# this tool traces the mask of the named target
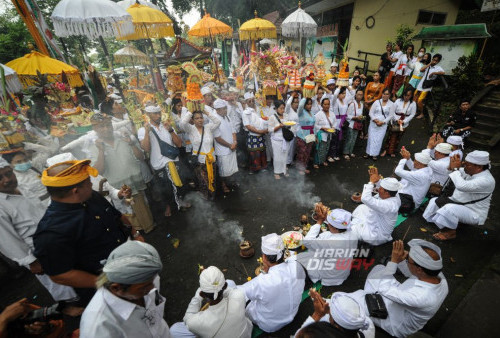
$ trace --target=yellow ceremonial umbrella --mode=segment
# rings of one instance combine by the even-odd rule
[[[133,40],[154,38],[173,37],[175,36],[173,28],[173,22],[166,14],[156,9],[136,3],[130,6],[126,11],[131,15],[135,31],[133,34],[119,37],[118,40]]]
[[[188,36],[201,37],[210,37],[218,35],[232,35],[232,28],[226,24],[216,19],[212,18],[206,11],[204,17],[193,26],[188,32]]]
[[[254,11],[255,18],[247,21],[241,25],[239,32],[240,40],[252,40],[268,38],[277,38],[276,28],[270,21],[257,17],[257,11]]]
[[[73,87],[84,86],[78,69],[65,63],[47,56],[36,51],[32,51],[31,53],[27,54],[20,58],[11,61],[6,64],[6,66],[11,68],[16,71],[21,82],[25,88],[34,84],[37,76],[37,71],[42,74],[46,74],[49,82],[58,82],[62,81],[62,72],[64,72],[68,80],[69,84]]]

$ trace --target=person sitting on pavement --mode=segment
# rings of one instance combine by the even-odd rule
[[[149,244],[137,241],[127,241],[112,251],[104,264],[102,272],[96,281],[97,291],[83,313],[80,325],[80,338],[103,337],[170,337],[169,327],[163,318],[165,303],[165,298],[161,296],[156,287],[158,276],[162,269],[161,259],[155,248]]]
[[[490,206],[492,194],[495,187],[495,180],[490,171],[490,166],[489,153],[485,151],[479,151],[477,150],[470,153],[466,156],[463,168],[461,168],[461,162],[458,153],[451,158],[449,168],[452,172],[449,176],[455,188],[451,197],[443,196],[431,199],[427,207],[424,212],[423,217],[429,222],[435,223],[441,230],[437,233],[433,237],[440,240],[447,240],[456,238],[456,230],[459,223],[471,225],[483,225],[487,218]]]
[[[59,162],[42,172],[42,181],[51,196],[52,201],[38,225],[33,238],[34,248],[34,256],[38,258],[45,273],[50,277],[53,282],[73,287],[80,298],[79,302],[84,306],[88,303],[95,292],[95,281],[102,268],[101,260],[105,259],[116,247],[127,240],[128,234],[135,239],[144,240],[138,231],[132,228],[129,220],[117,210],[103,197],[98,193],[93,191],[90,177],[98,174],[97,170],[90,166],[90,160]]]
[[[314,305],[314,313],[306,319],[302,326],[296,334],[295,338],[304,337],[304,329],[313,323],[324,322],[331,324],[335,333],[332,337],[353,337],[375,338],[375,327],[372,321],[357,301],[348,294],[343,292],[337,292],[333,293],[330,299],[323,299],[320,293],[312,288],[309,293]]]
[[[251,336],[253,326],[250,320],[245,316],[245,296],[242,290],[235,288],[234,282],[230,280],[226,280],[222,272],[216,266],[211,266],[202,271],[200,275],[200,286],[189,304],[184,317],[184,322],[174,324],[170,329],[171,337],[187,337],[246,338],[252,337]]]
[[[275,233],[262,237],[262,242],[261,246],[264,271],[255,278],[238,287],[244,290],[247,301],[250,301],[246,308],[246,313],[252,322],[265,332],[272,333],[292,322],[298,310],[305,284],[305,271],[293,260],[284,261],[284,243],[280,236]]]
[[[365,295],[376,293],[382,296],[389,316],[385,319],[371,317],[374,324],[386,331],[392,336],[399,337],[406,337],[413,334],[423,328],[428,321],[436,314],[448,293],[448,284],[444,275],[441,271],[443,267],[443,262],[440,248],[434,244],[421,239],[413,239],[407,243],[410,247],[410,252],[404,250],[404,244],[402,240],[394,241],[390,262],[385,265],[376,265],[369,273],[363,289],[350,294],[364,309],[366,316],[370,315],[365,299]],[[398,270],[408,278],[402,284],[393,276]]]
[[[412,161],[410,152],[403,147],[400,153],[403,158],[399,163],[395,170],[395,174],[401,178],[400,182],[402,186],[398,193],[402,207],[400,211],[404,208],[406,213],[416,208],[418,208],[423,201],[430,187],[432,176],[432,169],[428,165],[432,159],[429,154],[423,152],[414,154],[415,160]],[[410,169],[409,171],[404,169],[405,165]],[[413,201],[413,207],[411,205]]]
[[[307,270],[309,278],[315,283],[320,279],[323,286],[328,286],[341,285],[348,277],[350,273],[350,268],[358,243],[357,236],[350,230],[351,220],[351,213],[342,209],[335,209],[331,211],[320,202],[315,207],[316,219],[317,223],[311,227],[309,231],[303,240],[303,245],[309,250],[292,257],[297,257],[297,261]],[[321,224],[327,223],[328,231],[321,232]],[[318,259],[323,260],[325,264],[318,268]],[[323,253],[327,249],[333,249],[333,253],[329,254]]]
[[[442,131],[443,137],[448,137],[453,135],[457,135],[465,139],[471,135],[472,129],[475,125],[476,119],[476,114],[470,110],[471,105],[469,99],[461,99],[459,110],[455,113],[449,116],[449,118]]]
[[[455,154],[459,154],[460,156],[460,160],[464,159],[463,158],[463,140],[461,136],[455,135],[451,135],[453,136],[449,136],[446,140],[447,143],[452,145],[453,147],[452,152],[448,155],[451,157],[455,155]]]
[[[437,142],[435,138],[431,136],[427,148],[421,152],[426,153],[435,158],[429,162],[428,166],[432,171],[432,176],[431,183],[437,183],[443,186],[448,179],[450,158],[449,155],[452,150],[452,145],[443,142],[439,143],[435,143]]]
[[[361,240],[371,245],[380,245],[392,240],[391,234],[396,224],[401,201],[396,195],[401,186],[397,179],[393,178],[387,178],[381,179],[377,168],[373,167],[369,169],[370,179],[369,183],[364,185],[361,200],[363,204],[357,207],[353,213],[352,230],[357,236],[358,240]],[[375,185],[380,182],[377,196],[372,196]]]

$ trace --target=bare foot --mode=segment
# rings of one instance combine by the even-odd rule
[[[274,177],[276,180],[280,180],[281,178],[279,174],[275,174]]]
[[[315,164],[313,166],[314,169],[319,169],[319,165]]]
[[[385,157],[387,153],[385,150],[380,154],[381,157]]]
[[[304,174],[310,174],[310,170],[305,169],[307,170],[303,171],[306,173]]]
[[[456,238],[456,230],[451,230],[447,231],[441,231],[433,235],[434,238],[441,241],[451,240]]]

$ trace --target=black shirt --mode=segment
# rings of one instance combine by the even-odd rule
[[[382,67],[384,72],[389,72],[393,65],[390,59],[389,58],[390,55],[386,54],[388,53],[386,52],[382,54],[381,55],[380,60],[382,61],[381,66]]]
[[[472,127],[475,125],[476,119],[476,114],[469,110],[465,113],[465,115],[462,114],[462,111],[459,111],[449,117],[448,122],[454,122],[454,126],[453,124],[454,129],[459,129],[467,127]]]
[[[73,270],[82,270],[96,275],[100,274],[102,267],[101,260],[107,259],[112,250],[126,241],[128,236],[120,219],[121,213],[117,210],[103,197],[95,191],[87,202],[74,204],[52,201],[39,223],[33,239],[35,249],[34,254],[40,262],[45,273],[51,276],[61,274]],[[90,290],[84,289],[74,289],[79,295],[88,294]]]

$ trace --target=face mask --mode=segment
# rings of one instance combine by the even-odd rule
[[[25,172],[31,168],[32,166],[31,162],[29,160],[28,162],[20,163],[19,163],[14,166],[14,170],[18,171],[19,172]]]
[[[418,55],[419,57],[423,57],[424,55],[424,53],[423,52],[419,52]]]

